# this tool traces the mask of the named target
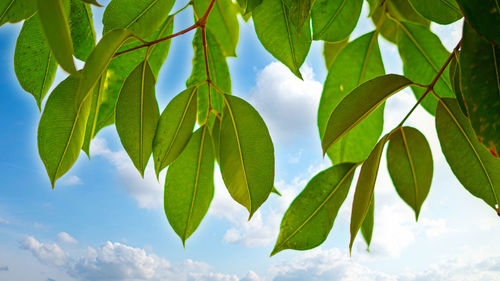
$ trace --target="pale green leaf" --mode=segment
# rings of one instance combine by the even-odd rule
[[[315,40],[322,40],[332,42],[340,41],[348,37],[352,32],[358,21],[361,11],[363,0],[340,0],[336,1],[328,0],[317,0],[312,10],[312,16],[313,38]]]
[[[83,61],[85,61],[95,46],[96,42],[96,37],[93,24],[92,13],[91,9],[89,5],[84,3],[80,0],[71,0],[71,12],[69,17],[70,29],[73,42],[77,42],[73,45],[75,57]]]
[[[457,3],[455,0],[410,0],[411,5],[422,15],[426,18],[432,21],[436,22],[440,24],[449,24],[458,20],[463,17],[463,16]]]
[[[102,102],[103,92],[105,79],[102,76],[92,90],[92,94],[91,98],[92,100],[89,115],[85,132],[84,141],[83,146],[82,144],[82,149],[87,155],[90,159],[90,144],[92,139],[95,134],[96,123],[97,119],[97,114],[99,110],[100,106]]]
[[[24,19],[28,19],[30,17],[36,12],[37,8],[37,0],[2,0],[0,3],[0,26],[7,22],[13,23],[18,22]]]
[[[237,0],[237,1],[240,6],[245,12],[247,14],[251,12],[258,6],[262,3],[263,0]]]

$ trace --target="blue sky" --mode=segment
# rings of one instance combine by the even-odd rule
[[[366,253],[364,242],[358,237],[351,259],[347,251],[352,190],[343,206],[327,241],[319,248],[309,251],[285,251],[272,258],[268,257],[278,233],[281,218],[288,205],[313,175],[330,164],[322,158],[316,124],[316,111],[326,71],[321,55],[321,44],[315,42],[303,67],[304,81],[299,80],[262,48],[255,35],[252,24],[240,21],[240,41],[237,51],[238,57],[229,59],[234,94],[245,98],[257,108],[269,127],[276,151],[276,185],[283,197],[271,196],[249,223],[244,208],[230,200],[219,173],[215,174],[216,194],[208,215],[184,248],[165,218],[162,206],[162,183],[156,182],[151,164],[143,181],[123,150],[113,127],[106,128],[98,135],[91,148],[91,161],[82,153],[75,166],[52,189],[36,149],[36,131],[40,114],[33,99],[18,85],[13,68],[13,56],[16,38],[21,24],[5,25],[0,28],[0,85],[2,96],[0,110],[0,280],[194,280],[199,281],[390,280],[500,280],[500,224],[495,212],[462,188],[452,174],[442,156],[434,129],[433,119],[422,109],[417,110],[407,122],[425,133],[433,150],[435,167],[433,183],[417,224],[411,209],[398,198],[387,173],[383,159],[376,187],[375,229],[370,253]],[[183,90],[191,69],[191,33],[174,40],[166,63],[162,69],[156,89],[161,109],[176,94]],[[405,90],[389,100],[385,114],[385,130],[389,130],[398,123],[415,101],[411,92]],[[401,66],[395,46],[380,40],[387,73],[401,73]],[[441,36],[446,47],[451,50],[460,37],[460,23],[447,26],[431,26]],[[365,8],[352,39],[373,29]],[[176,22],[176,31],[188,26],[192,20],[190,13],[182,13]],[[56,83],[64,78],[64,72],[57,72]],[[97,23],[103,10],[94,9]]]

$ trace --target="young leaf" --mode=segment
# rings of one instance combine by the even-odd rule
[[[367,245],[367,251],[369,251],[369,249],[371,242],[373,232],[374,222],[374,197],[372,197],[372,201],[369,208],[368,212],[365,217],[361,226],[361,233]]]
[[[482,0],[479,6],[476,0],[456,0],[460,6],[467,20],[471,25],[475,29],[482,35],[491,41],[500,46],[500,32],[498,32],[498,26],[500,26],[500,9],[498,0]]]
[[[14,56],[14,69],[18,80],[23,89],[33,95],[39,108],[41,108],[41,102],[48,91],[54,79],[57,68],[57,63],[48,45],[41,29],[40,23],[38,15],[35,15],[24,22],[22,29],[17,40]]]
[[[214,183],[213,179],[214,171],[214,164],[213,145],[206,125],[200,128],[193,134],[184,150],[179,157],[168,169],[165,182],[164,205],[166,215],[170,224],[185,246],[185,242],[198,227],[207,212],[214,195]]]
[[[71,0],[71,11],[69,19],[72,41],[77,43],[73,44],[75,57],[83,61],[85,61],[93,49],[96,43],[96,37],[93,24],[92,15],[92,11],[89,5],[84,3],[80,0]]]
[[[89,115],[87,122],[82,150],[86,153],[90,160],[90,143],[92,139],[95,134],[95,130],[97,118],[97,114],[99,110],[100,106],[102,102],[103,90],[104,92],[105,73],[99,80],[95,87],[93,88],[92,93],[92,100]]]
[[[484,39],[465,21],[464,26],[460,55],[460,80],[461,92],[466,105],[472,126],[476,134],[487,148],[498,156],[500,148],[500,46]]]
[[[422,205],[429,192],[431,184],[433,172],[433,166],[432,153],[429,145],[424,135],[417,130],[411,127],[401,127],[391,135],[387,151],[387,164],[389,173],[398,194],[415,212],[415,217],[417,221],[419,214]]]
[[[229,68],[222,50],[213,35],[207,30],[207,46],[208,66],[210,73],[212,82],[225,93],[231,93],[231,81]],[[206,80],[205,60],[202,39],[201,32],[197,31],[194,37],[193,42],[194,55],[193,60],[193,68],[190,76],[186,83],[187,87],[192,87]],[[201,125],[205,121],[208,110],[208,85],[205,83],[198,87],[198,121]],[[212,85],[210,90],[212,102],[212,106],[217,112],[221,113],[224,102],[221,94]]]
[[[37,0],[4,0],[0,2],[0,26],[7,22],[13,23],[21,21],[21,20],[30,18],[37,10]]]
[[[449,55],[449,53],[444,47],[438,37],[428,29],[419,25],[410,23],[400,22],[397,42],[399,51],[403,64],[403,71],[405,75],[416,83],[425,84],[429,84],[437,74]],[[440,77],[434,87],[435,92],[442,97],[454,97],[454,95],[449,78],[449,74],[446,70]],[[421,104],[430,114],[434,115],[437,103],[437,99],[432,95],[428,95]],[[412,89],[417,99],[421,97],[426,89],[414,86]]]
[[[40,18],[41,25],[47,40],[48,44],[53,52],[54,56],[63,69],[69,73],[74,75],[78,75],[73,60],[73,44],[68,23],[67,13],[65,8],[63,5],[63,0],[38,0],[38,14]]]
[[[124,28],[132,31],[133,33],[141,38],[146,38],[154,34],[157,29],[164,23],[175,1],[171,0],[112,0],[107,6],[103,16],[103,34],[118,28]]]
[[[327,169],[319,173],[311,179],[304,189],[294,200],[290,205],[283,218],[281,223],[279,235],[271,256],[285,249],[305,250],[314,248],[325,241],[332,227],[338,212],[348,193],[355,169],[357,165],[352,163],[343,163]]]
[[[206,26],[208,31],[213,34],[223,52],[224,56],[236,56],[236,49],[239,37],[239,26],[236,15],[237,15],[237,11],[231,0],[216,0],[211,12],[207,20],[207,24]],[[204,14],[208,7],[210,0],[194,0],[194,8],[200,18]]]
[[[38,129],[38,148],[41,159],[45,166],[53,189],[56,180],[66,173],[76,161],[83,143],[87,119],[89,112],[91,99],[87,96],[78,94],[77,89],[79,85],[79,78],[70,76],[55,88],[49,97],[41,117]]]
[[[252,14],[256,33],[260,41],[266,50],[270,53],[277,59],[284,64],[298,77],[302,79],[299,68],[304,62],[311,44],[311,35],[309,22],[303,25],[302,29],[298,31],[295,26],[291,24],[289,12],[283,0],[263,0],[262,4],[255,9]]]
[[[112,59],[107,69],[106,84],[103,95],[103,100],[98,113],[95,134],[104,127],[113,124],[115,120],[115,110],[117,98],[125,80],[135,67],[143,61],[145,56],[146,48],[135,50],[135,51],[120,55]],[[154,74],[156,78],[168,54],[171,42],[170,39],[165,41],[151,46],[148,61]],[[152,41],[165,36],[172,34],[174,17],[168,17],[161,28],[152,36],[147,41]],[[141,44],[141,42],[136,41],[131,43],[129,42],[120,47],[119,51],[123,51]]]
[[[370,209],[370,206],[373,205],[374,189],[383,148],[389,136],[385,135],[377,144],[364,163],[363,163],[358,180],[354,196],[351,217],[350,232],[351,236],[350,240],[349,249],[351,252],[353,244],[355,238]]]
[[[248,209],[251,217],[267,198],[272,190],[274,182],[274,150],[272,141],[267,128],[263,120],[255,109],[245,101],[237,97],[226,95],[224,111],[221,123],[220,134],[220,144],[219,159],[220,168],[223,180],[229,192],[233,199]]]
[[[318,126],[321,139],[324,135],[328,119],[332,112],[346,95],[362,83],[381,75],[385,73],[377,39],[379,35],[375,32],[370,32],[349,43],[340,53],[330,69],[325,82],[318,110]],[[365,120],[343,137],[327,151],[330,158],[333,164],[344,162],[356,162],[363,161],[369,154],[377,142],[382,132],[383,126],[383,116],[384,106],[382,105],[376,110]]]
[[[315,40],[322,40],[332,42],[340,41],[348,37],[352,32],[358,21],[361,11],[363,0],[341,0],[337,1],[325,0],[317,0],[312,10],[312,16],[313,38]]]
[[[152,146],[159,116],[159,111],[155,95],[155,78],[146,60],[135,68],[126,80],[123,86],[117,101],[116,110],[116,129],[123,146],[141,175],[144,176],[144,171],[152,151]]]
[[[153,143],[153,154],[155,170],[157,177],[161,170],[172,163],[180,155],[190,138],[196,121],[197,105],[197,88],[193,87],[185,90],[172,99],[164,110],[159,119]]]
[[[362,84],[349,93],[338,105],[333,111],[330,116],[326,126],[324,135],[322,139],[322,146],[324,154],[335,143],[364,120],[384,102],[389,97],[397,92],[414,83],[406,77],[394,74],[385,75],[377,77]]]
[[[473,195],[480,198],[493,208],[499,204],[500,186],[500,159],[495,157],[477,140],[469,120],[463,115],[455,99],[445,98],[438,103],[436,114],[436,129],[443,153],[452,171],[463,186]]]
[[[329,42],[325,41],[323,47],[323,54],[325,62],[325,67],[326,65],[327,71],[331,66],[341,51],[349,42],[349,38],[347,38],[343,40],[338,42]]]
[[[436,22],[440,24],[449,24],[458,20],[463,17],[459,7],[455,0],[442,0],[438,1],[432,0],[409,0],[414,9],[418,11],[422,15],[426,18],[432,21]]]

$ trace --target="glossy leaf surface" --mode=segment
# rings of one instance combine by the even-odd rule
[[[326,0],[317,0],[312,10],[312,16],[313,38],[315,40],[322,40],[332,42],[340,41],[348,37],[352,32],[358,21],[361,11],[363,0],[340,0],[336,1]]]

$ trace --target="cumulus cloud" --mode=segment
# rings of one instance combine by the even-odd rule
[[[70,175],[66,176],[61,179],[61,183],[64,185],[70,186],[73,185],[78,185],[83,184],[82,180],[77,176],[73,175]]]
[[[67,233],[65,232],[61,232],[58,234],[58,238],[59,242],[63,243],[72,244],[76,244],[79,242],[76,239]]]
[[[48,244],[50,243],[42,243],[40,242],[32,236],[27,236],[24,240],[22,244],[22,248],[30,251],[37,259],[43,263],[48,264],[56,265],[57,266],[61,266],[65,264],[67,260],[67,255],[60,247],[60,246],[54,243]]]

